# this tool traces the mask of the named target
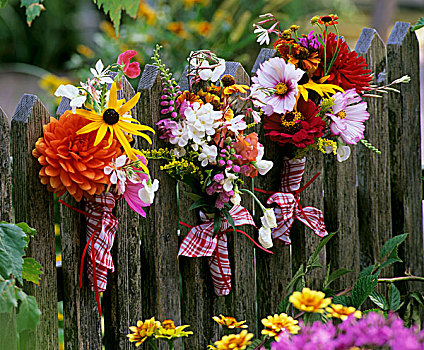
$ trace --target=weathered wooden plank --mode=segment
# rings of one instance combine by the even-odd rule
[[[365,137],[383,153],[378,154],[369,150],[361,145],[357,147],[358,202],[358,211],[362,268],[368,266],[377,260],[382,246],[392,235],[390,171],[389,127],[386,95],[382,99],[372,98],[367,99],[370,117],[366,124]],[[374,74],[373,84],[384,85],[386,81],[386,51],[385,46],[377,32],[373,29],[364,28],[356,46],[355,51],[366,59],[369,67]],[[393,271],[386,270],[386,274],[393,275]]]
[[[10,123],[8,118],[0,106],[0,189],[0,221],[13,222],[12,201],[11,171],[10,156]],[[15,312],[11,315],[4,313],[0,314],[0,323],[3,327],[0,327],[0,344],[4,344],[9,349],[13,350],[17,349],[17,336]]]
[[[33,237],[27,250],[27,255],[35,258],[43,267],[44,273],[38,286],[26,282],[24,288],[28,293],[35,296],[41,312],[40,322],[35,332],[26,331],[21,334],[20,343],[21,349],[57,349],[58,343],[57,296],[56,292],[57,286],[55,259],[55,241],[54,230],[53,197],[40,182],[38,174],[40,166],[31,153],[38,138],[42,136],[42,125],[49,122],[49,113],[36,95],[24,95],[20,101],[13,117],[11,127],[11,153],[13,157],[13,170],[14,174],[13,181],[14,193],[13,202],[16,222],[24,221],[37,230],[37,234]]]
[[[63,286],[64,334],[64,341],[65,349],[101,349],[102,343],[101,330],[101,326],[94,294],[89,287],[89,282],[85,272],[84,274],[83,285],[80,289],[79,282],[80,260],[86,243],[85,230],[85,218],[80,214],[64,206],[61,206],[62,220],[61,234],[62,256]],[[83,203],[77,203],[69,194],[65,194],[62,199],[69,204],[84,211]],[[70,108],[68,98],[62,98],[61,106],[56,113],[58,117]],[[86,271],[86,265],[84,265],[84,271]]]
[[[115,270],[113,273],[109,273],[107,290],[104,292],[102,303],[104,305],[105,327],[105,331],[104,344],[106,349],[132,349],[133,345],[128,340],[126,336],[129,332],[128,326],[136,325],[137,320],[142,319],[142,310],[141,306],[142,294],[140,255],[140,238],[139,219],[143,220],[139,215],[131,210],[123,198],[117,204],[115,210],[115,214],[119,221],[112,253]],[[118,92],[118,99],[125,98],[127,101],[135,95],[134,90],[125,77],[123,80],[123,89]],[[137,105],[130,112],[135,119],[139,118]],[[139,140],[135,137],[133,147],[137,148]]]
[[[391,190],[393,234],[409,233],[406,243],[401,246],[400,253],[405,262],[405,266],[396,272],[402,275],[405,269],[416,275],[423,275],[423,251],[422,200],[421,162],[420,141],[420,107],[419,74],[419,60],[418,41],[415,33],[410,32],[410,23],[397,22],[394,27],[387,43],[387,77],[389,82],[406,74],[410,76],[411,80],[409,84],[401,84],[400,88],[401,94],[389,93],[388,98],[389,130],[390,142]],[[412,282],[409,287],[413,290],[422,290],[423,286]]]
[[[307,260],[321,239],[302,223],[295,219],[290,235],[292,242],[292,248],[291,252],[293,273],[297,271],[301,264],[306,264]],[[324,211],[323,187],[324,181],[322,174],[306,189],[300,195],[300,202],[302,206],[312,206]],[[323,173],[323,155],[318,152],[310,152],[306,157],[305,171],[302,180],[301,187],[305,185],[317,172]],[[322,283],[325,275],[326,257],[326,252],[323,248],[319,256],[319,263],[325,268],[313,270],[307,277],[306,285],[311,288],[320,289]]]
[[[276,52],[274,49],[262,48],[253,66],[251,73],[253,74],[257,73],[256,72],[259,68],[261,64],[274,56]]]
[[[160,170],[160,161],[150,161],[149,166],[152,177],[157,178],[160,184],[159,189],[155,196],[155,200],[151,207],[146,210],[147,215],[146,219],[141,220],[141,257],[143,292],[142,301],[143,315],[144,319],[154,316],[161,321],[165,319],[173,319],[176,325],[181,323],[181,315],[179,271],[177,256],[179,247],[177,232],[176,194],[175,188],[176,184],[166,173]],[[138,89],[141,94],[139,106],[142,123],[153,127],[161,118],[159,104],[161,92],[161,86],[160,75],[156,66],[146,65],[142,75]],[[165,147],[164,141],[154,136],[152,148]],[[176,341],[176,348],[180,349],[180,343]]]

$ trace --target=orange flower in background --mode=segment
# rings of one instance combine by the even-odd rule
[[[189,35],[190,34],[186,31],[185,26],[183,22],[170,22],[167,26],[166,28],[170,31],[174,33],[181,38],[186,39],[188,39]]]
[[[218,318],[218,316],[213,316],[212,319],[219,324],[226,327],[230,329],[239,328],[248,328],[248,327],[245,323],[247,322],[245,321],[237,321],[234,317],[224,316],[221,313]]]
[[[143,17],[146,19],[146,23],[149,25],[153,25],[156,21],[156,13],[154,9],[147,4],[144,0],[140,0],[137,15],[138,19],[139,17]]]
[[[180,104],[185,100],[191,104],[195,103],[196,102],[200,103],[202,106],[203,102],[202,99],[197,95],[186,90],[179,96],[178,96],[177,100]]]
[[[337,19],[338,21],[338,16],[331,14],[332,15],[328,15],[319,17],[318,22],[319,24],[323,24],[326,26],[334,25],[338,24]]]
[[[85,197],[89,197],[102,193],[105,189],[105,185],[109,182],[109,178],[102,170],[115,158],[121,155],[120,143],[114,138],[108,149],[108,142],[106,138],[95,146],[96,133],[92,132],[85,134],[77,135],[77,131],[90,122],[84,118],[67,111],[58,119],[51,118],[51,122],[43,127],[44,137],[39,138],[36,143],[36,147],[32,153],[38,160],[42,167],[39,173],[41,182],[59,197],[67,191],[78,201]]]

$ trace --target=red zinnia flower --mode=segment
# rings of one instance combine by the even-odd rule
[[[314,143],[316,137],[324,136],[322,130],[327,126],[321,118],[316,116],[319,110],[317,106],[309,99],[306,103],[303,99],[299,99],[297,107],[297,110],[291,111],[284,114],[277,114],[275,113],[270,116],[265,116],[264,121],[264,128],[267,132],[266,135],[273,141],[282,146],[288,143],[295,145],[296,147],[303,148]]]
[[[327,83],[337,85],[346,90],[355,88],[358,93],[367,89],[372,78],[370,74],[371,70],[367,69],[368,65],[363,57],[358,55],[355,51],[350,51],[346,43],[339,37],[339,43],[340,51],[328,73],[329,79],[325,81]],[[333,33],[328,33],[326,48],[326,54],[327,64],[331,61],[336,51],[337,46],[336,35]],[[324,49],[321,45],[319,52],[319,56],[322,60],[314,74],[315,76],[324,77],[324,66],[323,62],[324,58]]]

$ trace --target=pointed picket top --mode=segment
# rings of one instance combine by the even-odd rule
[[[13,158],[13,189],[14,193],[13,200],[15,222],[25,222],[36,230],[37,234],[33,237],[27,250],[27,255],[35,258],[43,267],[43,273],[39,285],[28,284],[24,287],[28,294],[35,296],[41,312],[40,322],[35,332],[31,331],[24,331],[20,337],[20,344],[22,349],[56,349],[58,344],[57,297],[56,293],[57,285],[55,255],[53,196],[40,181],[39,176],[40,166],[37,160],[31,154],[36,142],[43,132],[43,125],[49,122],[50,116],[47,110],[37,96],[25,94],[19,102],[11,123],[11,154]]]
[[[262,63],[275,56],[276,51],[274,49],[262,48],[253,66],[251,73],[254,74],[256,73]]]
[[[150,89],[157,83],[157,79],[160,77],[160,73],[158,67],[153,65],[146,65],[142,73],[139,84],[138,89],[138,91],[147,90],[145,89]]]
[[[394,26],[387,42],[387,45],[401,45],[405,38],[408,34],[411,34],[410,29],[411,26],[410,23],[404,22],[396,22],[395,26]]]

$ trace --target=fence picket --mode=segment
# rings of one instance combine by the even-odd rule
[[[130,332],[128,327],[132,325],[136,325],[137,321],[142,319],[142,293],[140,257],[140,240],[139,215],[130,209],[123,198],[117,203],[115,216],[119,219],[119,222],[112,251],[115,272],[108,274],[108,285],[103,297],[102,304],[104,305],[105,325],[105,331],[104,344],[106,349],[125,349],[129,350],[133,348],[133,344],[131,344],[126,336]],[[134,90],[126,78],[123,78],[123,89],[118,92],[118,99],[125,98],[127,101],[135,95]],[[138,117],[138,108],[136,105],[131,111],[132,116],[137,119]],[[138,141],[136,137],[134,148],[138,148]]]
[[[422,217],[422,189],[420,139],[420,102],[419,79],[419,60],[418,41],[415,33],[411,32],[409,23],[397,22],[394,27],[387,43],[387,76],[389,82],[406,74],[410,76],[411,80],[409,84],[400,84],[401,95],[392,92],[388,93],[388,107],[389,123],[391,180],[393,235],[404,233],[409,233],[406,243],[400,247],[400,255],[405,262],[405,266],[397,270],[400,275],[409,270],[414,275],[423,275],[423,240]],[[423,286],[418,283],[409,283],[410,290],[422,290]]]
[[[42,313],[39,324],[35,332],[29,331],[22,332],[20,338],[20,349],[57,349],[58,343],[57,294],[57,283],[55,259],[55,251],[53,203],[53,195],[45,190],[38,177],[39,165],[37,161],[31,154],[37,140],[42,134],[42,126],[49,121],[49,113],[36,95],[24,95],[19,102],[11,123],[11,153],[13,157],[13,170],[15,175],[13,179],[13,203],[16,222],[26,222],[30,226],[36,229],[37,233],[31,240],[26,253],[34,258],[43,266],[44,273],[38,286],[31,283],[25,283],[24,288],[30,294],[35,296],[39,307]]]
[[[61,227],[62,263],[63,285],[64,336],[64,343],[65,349],[100,349],[102,345],[102,337],[100,320],[98,313],[94,294],[89,287],[89,283],[85,271],[82,288],[79,287],[79,280],[80,262],[86,242],[85,233],[85,218],[80,214],[64,206],[60,207],[62,220]],[[67,110],[70,109],[69,100],[63,97],[56,113],[57,118]],[[84,210],[82,202],[78,203],[67,193],[62,196],[63,200],[74,207]]]
[[[176,200],[176,184],[174,180],[170,179],[166,173],[160,170],[160,165],[158,161],[150,161],[149,166],[152,177],[159,180],[160,185],[153,204],[146,211],[147,217],[141,220],[142,236],[141,256],[143,295],[142,299],[143,317],[147,318],[154,317],[159,320],[172,319],[177,324],[181,324],[181,315],[179,271],[177,256],[178,252],[177,217],[175,208]],[[139,105],[142,123],[154,127],[161,117],[159,106],[161,91],[160,75],[156,66],[146,65],[143,72],[138,89],[141,94]],[[153,139],[153,149],[165,147],[164,142],[156,136]],[[180,343],[176,341],[176,349],[180,349]]]

